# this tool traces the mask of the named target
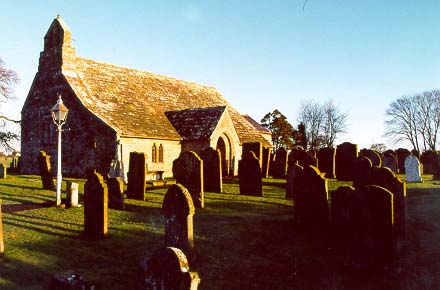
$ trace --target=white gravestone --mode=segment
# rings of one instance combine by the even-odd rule
[[[411,154],[406,158],[404,163],[406,175],[406,181],[409,182],[422,182],[422,180],[420,170],[420,163],[418,159],[418,158]]]

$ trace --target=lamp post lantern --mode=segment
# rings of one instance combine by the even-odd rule
[[[68,111],[67,107],[64,105],[60,94],[59,98],[56,104],[52,107],[51,111],[54,124],[57,126],[58,136],[58,147],[57,170],[57,174],[56,197],[56,205],[59,206],[61,205],[61,184],[62,180],[61,167],[61,137],[62,127],[65,122],[67,117]]]

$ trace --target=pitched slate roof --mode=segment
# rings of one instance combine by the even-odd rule
[[[176,111],[169,111],[165,113],[171,123],[183,140],[188,140],[209,139],[217,126],[220,119],[226,109],[226,106],[217,106],[219,107],[201,108],[194,108]]]
[[[234,109],[214,87],[199,84],[134,69],[127,68],[83,58],[74,55],[63,59],[62,70],[64,76],[72,89],[85,107],[110,126],[121,136],[129,137],[154,138],[172,140],[182,140],[180,135],[166,117],[165,112],[183,110],[194,108],[205,108],[223,106],[228,110],[241,143],[260,141],[267,146],[271,146],[260,134],[238,111]],[[62,25],[64,30],[69,30],[63,21]],[[61,18],[57,18],[53,21],[61,21]],[[65,31],[69,36],[71,31]]]
[[[268,129],[264,127],[250,116],[248,115],[243,115],[243,116],[248,122],[254,126],[254,128],[263,133],[267,134],[271,134],[271,133]]]

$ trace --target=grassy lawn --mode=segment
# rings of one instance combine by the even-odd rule
[[[354,289],[440,289],[440,183],[429,180],[421,184],[408,184],[407,194],[408,224],[409,234],[406,251],[399,256],[393,269],[378,269],[372,273],[357,271],[344,267],[344,258],[331,247],[327,238],[308,235],[297,230],[294,226],[292,201],[285,200],[285,182],[281,180],[266,179],[264,183],[264,198],[239,196],[237,182],[225,183],[223,194],[205,193],[205,208],[196,211],[194,218],[194,235],[197,260],[191,265],[191,270],[198,272],[202,280],[199,289],[290,289],[313,290]],[[0,181],[0,197],[3,201],[3,224],[5,240],[5,255],[0,262],[0,289],[46,289],[52,275],[60,272],[75,271],[96,284],[102,289],[135,289],[138,262],[164,245],[164,220],[160,212],[165,189],[147,190],[145,202],[126,199],[126,211],[109,210],[109,238],[101,240],[90,240],[83,237],[83,208],[67,209],[56,208],[47,203],[55,201],[55,192],[41,189],[41,179],[37,176],[9,175],[7,179]],[[333,191],[340,185],[348,184],[329,179],[329,190]],[[77,180],[80,184],[80,195],[83,191],[84,180]]]

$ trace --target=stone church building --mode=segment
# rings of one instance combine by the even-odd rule
[[[38,174],[37,156],[41,149],[51,155],[52,168],[56,171],[57,133],[50,113],[60,94],[69,112],[62,133],[62,164],[63,174],[70,176],[84,176],[86,169],[92,167],[103,173],[126,178],[130,151],[146,152],[147,160],[148,179],[155,179],[172,176],[172,163],[182,151],[191,150],[198,152],[209,146],[220,150],[225,174],[236,174],[243,144],[259,142],[266,150],[272,147],[267,133],[233,108],[215,88],[134,69],[127,68],[83,58],[76,55],[72,42],[71,32],[59,15],[52,23],[44,39],[44,49],[40,55],[38,70],[22,110],[21,171],[27,174]]]

